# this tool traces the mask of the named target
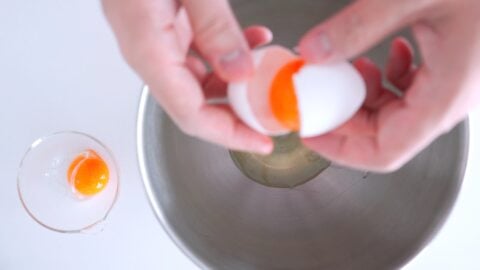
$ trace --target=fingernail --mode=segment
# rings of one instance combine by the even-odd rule
[[[220,58],[219,64],[220,64],[221,71],[228,79],[233,81],[237,80],[241,80],[246,78],[250,76],[253,68],[253,64],[251,59],[246,51],[241,49],[238,49],[223,55]]]
[[[331,42],[327,34],[323,32],[319,32],[313,37],[309,38],[305,45],[303,47],[301,53],[308,61],[317,63],[320,62],[324,62],[328,60],[333,54],[333,50]]]

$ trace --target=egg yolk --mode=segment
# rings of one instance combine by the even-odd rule
[[[77,156],[70,165],[67,174],[67,178],[69,182],[80,195],[91,196],[96,194],[103,190],[109,181],[109,172],[108,167],[103,159],[93,150],[87,150],[87,151]]]
[[[293,76],[305,63],[303,60],[297,59],[287,63],[281,68],[275,76],[272,82],[270,90],[270,105],[273,113],[277,120],[285,127],[293,131],[299,131],[300,127],[300,123],[297,100],[294,87]]]

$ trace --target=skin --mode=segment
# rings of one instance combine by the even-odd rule
[[[151,93],[180,129],[187,134],[233,149],[264,153],[270,153],[274,147],[270,137],[256,133],[242,123],[227,105],[212,105],[207,102],[208,98],[218,97],[225,94],[225,80],[230,82],[247,79],[253,72],[253,62],[250,49],[270,42],[272,35],[266,27],[254,26],[241,31],[226,0],[103,0],[105,14],[113,29],[125,59],[150,88]],[[205,63],[209,64],[215,73],[208,73]]]
[[[365,59],[357,60],[356,65],[366,80],[368,87],[368,96],[364,106],[353,119],[338,129],[326,135],[311,139],[303,140],[305,144],[330,159],[347,166],[374,171],[387,172],[398,169],[440,135],[450,130],[458,123],[466,117],[469,111],[480,103],[480,1],[472,0],[359,0],[307,33],[300,42],[300,54],[310,62],[322,63],[355,57],[371,47],[395,31],[405,27],[410,27],[418,45],[422,61],[418,67],[412,64],[412,48],[404,39],[398,39],[393,42],[389,60],[385,69],[386,77],[404,93],[400,98],[391,94],[382,86],[380,71],[374,64]]]
[[[405,39],[397,38],[392,44],[388,62],[383,73],[390,82],[404,93],[400,96],[393,95],[382,83],[382,71],[365,57],[355,61],[355,65],[366,81],[368,93],[364,106],[349,122],[329,134],[304,140],[305,144],[331,160],[350,167],[380,172],[389,172],[399,168],[440,135],[450,130],[467,115],[470,110],[480,103],[480,17],[480,0],[357,0],[331,18],[310,30],[300,41],[298,49],[303,59],[313,63],[325,63],[355,58],[397,30],[409,27],[414,35],[422,61],[419,66],[413,65],[413,48]],[[102,0],[106,15],[116,35],[123,54],[128,62],[151,88],[151,92],[177,125],[188,134],[233,149],[266,153],[272,151],[272,141],[267,137],[256,133],[241,123],[227,106],[208,104],[208,98],[225,96],[225,82],[247,79],[254,70],[249,49],[270,42],[271,34],[268,29],[258,26],[248,28],[242,33],[226,1],[218,0]],[[204,63],[210,64],[214,72],[209,74]]]

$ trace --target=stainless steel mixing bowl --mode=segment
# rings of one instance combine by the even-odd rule
[[[368,174],[332,165],[313,180],[292,189],[269,188],[251,181],[239,171],[232,161],[228,151],[182,134],[156,104],[145,88],[141,101],[138,120],[138,154],[141,171],[149,199],[160,222],[179,247],[203,269],[393,269],[401,267],[418,253],[436,233],[448,216],[461,185],[465,167],[468,144],[468,130],[466,122],[461,124],[448,134],[441,137],[402,169],[388,175]],[[304,31],[349,2],[310,0],[297,1],[263,0],[239,0],[231,1],[242,24],[262,23],[272,28],[276,34],[276,42],[292,47]],[[371,56],[380,63],[385,59],[388,41],[372,51]]]

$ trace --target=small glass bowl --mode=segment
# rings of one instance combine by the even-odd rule
[[[37,222],[44,227],[57,232],[68,233],[79,233],[103,230],[103,224],[111,210],[117,198],[119,185],[117,167],[112,155],[105,145],[96,139],[86,134],[72,131],[64,131],[40,138],[34,141],[23,157],[18,170],[17,186],[20,199],[27,213]],[[91,197],[77,196],[67,178],[67,170],[72,161],[80,154],[88,150],[93,150],[104,160],[108,167],[109,173],[109,180],[104,189]]]

